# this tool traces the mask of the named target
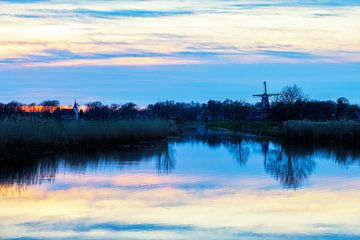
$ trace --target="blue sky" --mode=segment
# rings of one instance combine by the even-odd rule
[[[68,105],[75,97],[82,103],[97,100],[107,103],[122,103],[130,101],[143,105],[159,100],[196,101],[206,101],[210,99],[243,99],[253,102],[252,94],[262,90],[261,81],[268,81],[270,90],[277,92],[285,85],[299,84],[311,98],[332,99],[342,96],[348,97],[352,102],[360,103],[356,90],[360,85],[360,1],[311,0],[307,1],[294,0],[290,1],[278,0],[261,1],[257,0],[206,0],[201,2],[193,0],[175,1],[151,0],[100,1],[86,0],[77,1],[61,0],[36,0],[0,1],[0,102],[16,100],[28,103],[55,98]]]

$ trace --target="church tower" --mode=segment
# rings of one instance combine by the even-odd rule
[[[78,120],[79,118],[79,110],[78,106],[79,106],[76,101],[75,99],[74,103],[73,110],[75,114],[75,119]]]

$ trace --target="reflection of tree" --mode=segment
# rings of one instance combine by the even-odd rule
[[[313,173],[316,164],[312,157],[303,156],[297,152],[292,149],[285,146],[281,146],[279,150],[271,151],[268,158],[265,163],[265,170],[277,179],[284,187],[289,188],[293,188],[295,189],[301,186],[302,182],[306,179]]]
[[[166,146],[164,150],[160,155],[159,154],[157,159],[156,166],[157,168],[159,173],[168,173],[172,171],[170,170],[173,170],[175,166],[175,162],[174,151],[172,147],[168,145]]]
[[[44,157],[31,157],[26,154],[22,155],[12,152],[7,152],[0,153],[0,191],[15,185],[22,189],[28,185],[40,184],[45,181],[54,181],[60,169],[65,167],[67,171],[78,173],[82,173],[90,169],[95,170],[100,170],[110,164],[114,167],[121,169],[144,162],[156,159],[156,168],[159,173],[170,173],[175,167],[175,162],[174,149],[169,145],[167,141],[161,141],[129,146],[121,145],[117,150],[111,149],[89,150],[84,152],[66,153],[51,155]],[[303,182],[307,178],[313,173],[315,166],[314,158],[319,157],[333,161],[340,165],[347,166],[356,164],[360,164],[360,148],[344,148],[344,146],[318,145],[291,145],[287,144],[277,145],[269,144],[269,141],[262,140],[261,147],[264,157],[264,167],[266,171],[280,181],[283,186],[289,188],[298,188]],[[190,144],[202,143],[211,148],[225,147],[241,166],[245,165],[247,161],[251,147],[258,141],[242,138],[237,135],[222,134],[205,134],[201,135],[186,136],[176,140],[176,143],[184,142]]]
[[[269,149],[269,141],[267,140],[265,140],[261,142],[262,151],[264,158],[264,164],[266,167],[268,153]]]
[[[244,139],[238,135],[224,134],[214,133],[208,132],[204,134],[198,134],[188,135],[180,140],[178,141],[185,142],[189,142],[193,144],[198,143],[206,144],[209,147],[214,149],[221,147],[225,147],[233,157],[241,166],[245,165],[248,159],[249,155],[249,149],[246,145]]]
[[[0,188],[1,192],[5,192],[9,189],[15,187],[19,190],[24,189],[29,185],[41,184],[45,181],[54,181],[59,170],[64,167],[71,172],[82,173],[90,169],[95,170],[100,170],[110,164],[113,167],[123,168],[146,161],[151,161],[155,156],[160,156],[161,161],[159,169],[166,169],[168,171],[174,168],[175,159],[167,141],[161,141],[161,142],[141,144],[143,145],[130,146],[122,145],[117,151],[104,149],[100,150],[89,150],[85,152],[65,153],[51,155],[44,157],[30,157],[26,154],[19,154],[15,155],[12,153],[4,153],[0,155]]]
[[[249,156],[249,150],[247,146],[246,148],[244,143],[240,138],[238,141],[234,141],[225,143],[225,146],[228,151],[233,155],[234,159],[238,162],[240,166],[245,166]]]
[[[291,188],[297,188],[301,186],[302,182],[312,174],[316,165],[314,159],[319,157],[333,161],[340,165],[347,166],[360,163],[360,149],[355,147],[351,148],[346,148],[343,146],[329,144],[325,145],[312,144],[306,145],[295,145],[287,144],[277,145],[274,150],[269,151],[269,150],[263,147],[267,145],[262,144],[263,148],[265,170],[281,182],[284,187]]]

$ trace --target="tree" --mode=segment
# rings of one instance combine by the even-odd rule
[[[279,96],[277,97],[276,102],[283,103],[287,105],[291,105],[297,103],[295,102],[299,102],[306,101],[308,97],[307,96],[303,91],[301,88],[296,85],[292,85],[294,86],[285,86],[282,90]]]
[[[90,102],[85,104],[88,108],[92,108],[101,107],[104,105],[99,101],[94,101],[96,102]]]
[[[342,119],[348,117],[349,107],[350,103],[348,99],[344,97],[341,97],[337,99],[336,108],[336,116],[338,119]]]
[[[22,105],[24,105],[23,104],[16,101],[13,101],[6,104],[0,104],[0,116],[3,117],[8,117],[14,115],[23,113],[17,108]]]
[[[118,110],[120,107],[120,105],[115,103],[112,103],[110,106],[112,110]]]
[[[122,104],[121,111],[121,115],[125,118],[132,118],[136,116],[138,111],[137,112],[136,105],[136,104],[130,102],[128,103],[127,103],[123,105]]]
[[[91,102],[86,104],[86,105],[88,108],[86,112],[86,118],[96,120],[104,120],[108,118],[110,114],[109,115],[110,109],[109,110],[108,106],[104,106],[101,102],[97,101],[98,102]]]
[[[221,102],[219,101],[209,100],[207,104],[208,111],[209,115],[211,118],[211,120],[220,120],[223,115],[223,106]]]
[[[61,103],[57,100],[47,100],[42,102],[41,101],[40,106],[59,106],[60,104]]]

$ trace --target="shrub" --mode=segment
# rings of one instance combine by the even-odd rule
[[[293,120],[284,122],[281,131],[281,135],[286,138],[298,140],[303,141],[334,141],[338,142],[347,141],[360,142],[360,123],[358,122],[349,120],[331,121],[318,122],[314,121],[303,121]]]

